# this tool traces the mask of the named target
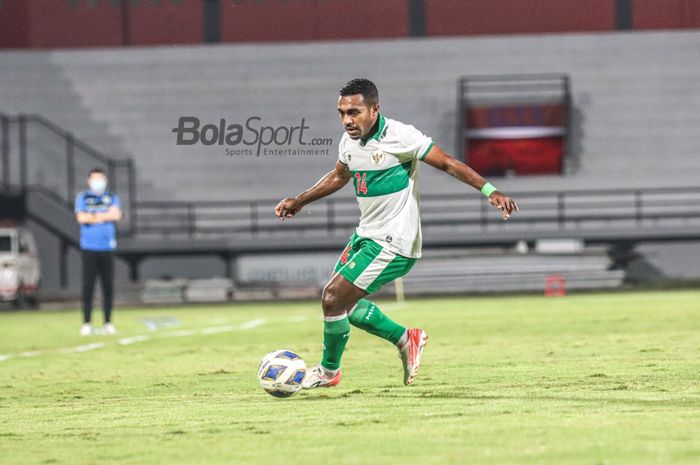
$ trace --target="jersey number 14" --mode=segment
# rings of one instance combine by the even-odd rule
[[[362,173],[362,175],[359,173],[355,173],[357,191],[357,195],[367,195],[366,173]]]

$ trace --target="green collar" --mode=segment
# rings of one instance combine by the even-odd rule
[[[379,141],[381,136],[384,131],[386,124],[385,118],[380,113],[378,119],[378,124],[374,124],[377,126],[377,130],[371,135],[367,137],[361,139],[362,145],[364,145],[370,140],[375,140]]]

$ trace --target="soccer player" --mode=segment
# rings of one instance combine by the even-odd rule
[[[104,324],[101,333],[109,335],[115,334],[116,330],[111,320],[113,300],[113,287],[114,251],[116,247],[116,232],[115,223],[121,219],[122,214],[120,201],[117,195],[106,190],[107,184],[107,176],[103,170],[96,168],[91,170],[87,178],[88,188],[77,195],[75,203],[75,209],[76,219],[80,225],[80,245],[82,256],[82,305],[83,323],[79,333],[84,336],[92,334],[91,318],[94,287],[97,276],[100,275],[103,303]]]
[[[336,192],[352,180],[361,215],[359,225],[339,259],[331,278],[323,290],[322,301],[324,320],[323,353],[320,364],[308,370],[302,385],[306,388],[337,386],[341,379],[340,363],[352,325],[391,342],[398,348],[404,367],[404,384],[410,385],[416,377],[427,338],[426,332],[419,328],[408,329],[392,320],[366,297],[388,283],[408,273],[420,256],[422,243],[417,178],[419,160],[451,175],[483,193],[492,205],[501,210],[504,221],[518,208],[513,200],[499,191],[468,166],[447,154],[428,137],[412,126],[388,118],[379,113],[378,89],[368,79],[352,79],[339,91],[338,112],[345,131],[339,144],[339,158],[334,169],[321,178],[314,186],[295,197],[283,199],[275,208],[275,214],[283,220],[295,216],[305,205]]]

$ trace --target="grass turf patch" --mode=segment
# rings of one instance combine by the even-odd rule
[[[36,312],[0,314],[0,353],[13,355],[0,363],[0,464],[122,464],[232,464],[282,460],[287,464],[323,463],[352,464],[466,464],[697,464],[700,457],[700,291],[659,292],[587,294],[548,299],[537,296],[490,298],[415,299],[402,306],[379,301],[382,310],[401,324],[422,327],[431,335],[416,385],[403,387],[400,361],[392,345],[354,328],[343,361],[343,382],[336,388],[302,392],[289,399],[272,399],[257,385],[256,372],[261,356],[279,347],[298,351],[311,366],[320,359],[322,327],[318,302],[116,310],[117,337],[78,337],[79,312]],[[149,332],[142,320],[170,316],[182,324]],[[119,339],[144,335],[148,338],[123,345]],[[75,348],[101,343],[100,347],[74,352]]]

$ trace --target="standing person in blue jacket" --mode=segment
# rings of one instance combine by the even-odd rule
[[[91,322],[92,304],[95,281],[99,274],[103,298],[104,325],[102,330],[103,334],[113,335],[117,332],[111,320],[113,296],[114,252],[116,248],[116,224],[122,217],[121,204],[118,196],[106,190],[107,186],[107,177],[105,172],[98,168],[90,170],[87,180],[89,188],[79,193],[76,198],[75,205],[76,218],[80,226],[80,244],[82,256],[82,305],[83,323],[80,330],[81,335],[86,336],[93,333]]]

